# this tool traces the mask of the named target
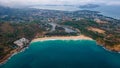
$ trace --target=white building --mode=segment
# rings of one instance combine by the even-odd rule
[[[25,38],[22,38],[18,40],[13,43],[15,44],[21,48],[23,48],[28,42],[29,44],[29,40]]]

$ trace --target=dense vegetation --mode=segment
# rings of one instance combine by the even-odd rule
[[[0,23],[0,58],[1,58],[15,48],[15,44],[14,46],[13,42],[19,39],[24,37],[30,40],[34,38],[38,32],[40,36],[41,33],[42,35],[42,30],[38,24],[34,23],[28,23],[30,24],[26,23],[8,23],[2,22],[4,23]]]

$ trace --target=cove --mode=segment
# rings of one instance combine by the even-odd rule
[[[0,68],[120,68],[120,54],[118,53],[110,52],[106,50],[102,47],[97,45],[95,41],[83,40],[79,40],[75,41],[71,40],[67,41],[57,40],[53,40],[55,41],[51,41],[35,42],[30,44],[29,48],[28,48],[24,51],[17,54],[12,57],[11,58],[11,59],[7,61],[4,65],[0,66]]]

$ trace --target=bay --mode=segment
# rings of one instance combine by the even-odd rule
[[[71,40],[67,41],[57,40],[53,40],[55,41],[51,41],[35,42],[30,44],[29,48],[22,52],[17,54],[12,57],[11,58],[8,62],[0,67],[1,68],[120,68],[120,54],[118,53],[110,52],[106,50],[102,47],[97,45],[95,41],[83,40],[73,41]]]

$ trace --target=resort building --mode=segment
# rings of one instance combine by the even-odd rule
[[[15,41],[14,44],[16,44],[18,47],[23,48],[25,45],[26,47],[29,42],[29,40],[25,38],[21,38],[21,39]]]

